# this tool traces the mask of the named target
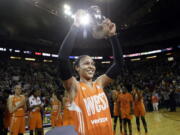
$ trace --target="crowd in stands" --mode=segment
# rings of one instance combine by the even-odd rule
[[[110,87],[106,88],[107,94],[111,95],[110,89],[116,89],[116,84],[122,84],[126,86],[129,91],[131,91],[132,87],[136,85],[140,86],[143,91],[145,104],[148,111],[152,111],[153,109],[151,104],[152,102],[152,96],[157,96],[160,107],[165,107],[169,109],[170,103],[166,103],[170,98],[174,98],[177,104],[180,104],[178,98],[178,94],[173,94],[174,91],[180,91],[180,64],[176,61],[172,62],[152,61],[150,62],[142,62],[126,63],[125,67],[122,71],[122,73],[114,83]],[[43,97],[47,97],[48,100],[53,90],[58,90],[64,92],[61,82],[60,78],[58,76],[57,63],[46,63],[34,62],[15,60],[1,60],[0,65],[0,94],[2,95],[3,92],[12,93],[12,89],[15,84],[20,83],[23,87],[23,89],[27,95],[34,89],[40,89]],[[104,65],[99,62],[96,62],[99,73],[98,71],[97,75],[103,73],[107,69],[108,65]]]

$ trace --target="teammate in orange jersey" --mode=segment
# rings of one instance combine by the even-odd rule
[[[121,85],[118,85],[117,87],[118,95],[117,99],[119,110],[119,117],[120,129],[120,133],[123,134],[123,123],[121,115],[121,111],[120,107],[119,100],[122,95],[123,94]]]
[[[143,94],[141,90],[140,89],[136,87],[137,88],[133,88],[132,95],[133,95],[134,107],[134,114],[136,118],[136,123],[138,132],[140,133],[140,121],[139,119],[141,118],[144,128],[146,134],[148,132],[147,128],[147,124],[145,118],[145,114],[146,112],[143,100],[143,95],[141,94]]]
[[[113,109],[114,124],[114,132],[115,134],[116,128],[117,120],[119,116],[119,109],[118,98],[118,94],[119,94],[117,90],[113,90],[112,92],[112,96],[114,103],[114,109],[113,107],[114,111]]]
[[[56,94],[58,93],[54,92],[52,93],[52,97],[50,101],[51,103],[51,109],[52,107],[51,116],[51,126],[53,127],[62,126],[62,122],[61,107],[62,107],[61,103],[57,97]]]
[[[123,93],[119,96],[119,101],[120,107],[121,117],[123,121],[123,123],[124,131],[125,135],[127,135],[127,125],[128,123],[129,135],[132,135],[132,126],[131,122],[132,116],[132,111],[133,99],[131,94],[127,92],[127,90],[124,86],[122,89]]]
[[[30,135],[33,135],[34,130],[35,130],[35,134],[38,135],[43,135],[42,122],[41,112],[40,112],[43,106],[42,102],[40,98],[40,94],[41,94],[39,90],[36,90],[32,92],[34,93],[29,97],[29,110],[30,108],[29,117],[29,123]]]
[[[64,109],[63,122],[63,126],[67,126],[69,125],[74,126],[76,132],[77,132],[81,133],[83,128],[82,128],[83,126],[79,123],[82,123],[82,119],[83,119],[81,111],[80,112],[78,108],[80,108],[75,104],[77,104],[76,99],[75,97],[74,100],[69,96],[71,96],[66,90],[65,92],[65,96],[63,100],[64,102]]]
[[[104,38],[108,38],[109,39],[113,49],[114,62],[112,66],[107,70],[107,72],[99,77],[94,81],[93,80],[96,68],[93,60],[90,56],[84,55],[79,57],[79,58],[75,63],[75,68],[80,78],[79,82],[73,75],[70,64],[69,57],[71,53],[75,40],[75,36],[79,30],[80,22],[80,16],[82,15],[79,10],[75,15],[74,23],[70,31],[64,40],[61,46],[59,53],[59,66],[60,76],[63,81],[63,85],[67,91],[71,93],[71,97],[73,98],[72,107],[71,109],[76,110],[78,117],[78,125],[75,125],[76,127],[78,126],[78,135],[113,135],[112,122],[110,111],[107,98],[104,92],[103,88],[112,82],[118,75],[123,62],[122,51],[121,47],[117,38],[116,31],[116,27],[114,23],[107,19],[102,23],[101,28],[98,32],[95,30],[93,35],[102,34]]]
[[[63,103],[63,126],[71,125],[75,125],[74,124],[73,116],[74,118],[72,111],[71,112],[68,108],[71,106],[71,102],[73,101],[71,101],[69,93],[66,91],[64,92]]]
[[[10,113],[12,113],[12,115],[10,127],[10,135],[23,135],[23,134],[25,131],[25,113],[26,107],[25,96],[20,94],[22,90],[21,85],[17,85],[14,87],[15,95],[13,95],[9,98],[9,102],[8,107]]]

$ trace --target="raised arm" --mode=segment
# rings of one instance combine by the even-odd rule
[[[104,87],[113,81],[120,73],[121,69],[123,65],[123,55],[122,48],[118,39],[116,32],[116,28],[115,24],[110,22],[109,20],[107,23],[107,24],[109,28],[108,35],[108,39],[110,42],[112,47],[113,55],[113,59],[114,57],[113,63],[110,67],[106,72],[104,75],[100,76],[97,80],[97,82],[101,84],[102,87]]]
[[[77,81],[76,80],[74,76],[73,78],[73,70],[70,62],[69,57],[71,53],[75,42],[76,36],[79,30],[80,22],[80,16],[82,13],[82,11],[80,10],[78,10],[75,15],[74,23],[73,24],[70,30],[66,36],[59,50],[59,66],[60,78],[62,79],[63,83],[64,86],[67,91],[69,91],[73,89],[73,87]]]
[[[73,70],[70,62],[69,57],[72,51],[74,45],[76,34],[77,36],[78,28],[74,25],[73,24],[70,30],[66,36],[63,42],[59,51],[59,68],[60,78],[63,80],[63,84],[66,90],[70,90],[73,83],[74,80],[75,82],[75,78],[73,76]]]

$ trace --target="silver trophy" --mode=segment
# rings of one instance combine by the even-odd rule
[[[86,39],[87,35],[87,30],[90,30],[94,38],[101,39],[101,38],[105,38],[105,32],[104,27],[105,29],[103,22],[106,18],[106,17],[102,15],[101,9],[100,9],[98,5],[97,7],[95,4],[95,6],[91,6],[86,10],[82,9],[78,9],[80,10],[78,11],[75,17],[77,17],[81,26],[82,26],[83,30],[83,35]]]
[[[94,20],[92,21],[93,25],[101,25],[104,19],[105,21],[106,17],[102,15],[102,14],[101,10],[99,6],[95,5],[96,6],[92,6],[88,9],[88,13],[92,16],[90,17]]]

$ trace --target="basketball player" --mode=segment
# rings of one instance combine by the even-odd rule
[[[117,118],[118,120],[119,114],[119,109],[118,98],[118,94],[119,94],[117,90],[113,90],[112,92],[112,96],[114,104],[113,114],[114,120],[114,135],[116,131]]]
[[[103,37],[107,37],[110,41],[113,49],[114,62],[112,66],[107,70],[107,72],[99,77],[94,81],[92,81],[96,70],[95,64],[93,60],[90,56],[86,55],[80,56],[78,60],[75,63],[75,69],[80,77],[80,81],[73,77],[73,73],[71,69],[69,58],[70,54],[71,54],[75,39],[75,36],[79,30],[80,22],[80,18],[79,16],[80,12],[77,12],[75,16],[74,23],[70,31],[64,40],[61,46],[59,53],[59,66],[60,76],[63,81],[63,85],[67,91],[69,91],[74,99],[73,100],[73,109],[77,111],[79,118],[78,125],[74,125],[78,128],[78,135],[113,135],[112,122],[108,103],[107,98],[103,90],[103,88],[112,82],[117,76],[119,74],[123,59],[122,54],[122,50],[116,35],[116,27],[114,23],[107,19],[102,23],[102,29],[98,33],[103,35]],[[92,34],[95,35],[97,34]]]
[[[141,118],[144,128],[146,135],[148,131],[147,128],[147,124],[145,118],[145,114],[146,112],[143,100],[143,97],[142,92],[139,88],[135,87],[137,88],[133,88],[133,93],[132,91],[134,106],[134,114],[136,118],[136,123],[138,132],[140,133],[140,120]]]
[[[25,131],[25,113],[26,107],[25,96],[23,95],[21,95],[22,89],[21,85],[16,85],[14,88],[14,90],[15,94],[10,97],[8,107],[10,113],[12,113],[11,123],[10,126],[10,135],[23,135],[23,134]]]
[[[68,92],[66,91],[64,92],[63,103],[63,126],[72,125],[74,125],[72,112],[68,109],[71,105],[70,96]]]
[[[61,109],[62,105],[61,107],[61,103],[58,99],[56,95],[56,92],[53,92],[52,96],[50,100],[52,110],[51,113],[51,126],[53,127],[62,126],[62,122]]]
[[[66,91],[65,90],[64,105],[64,109],[63,122],[63,126],[73,126],[76,132],[81,132],[82,128],[81,129],[82,126],[78,123],[82,121],[82,119],[83,119],[81,114],[82,114],[79,110],[75,103],[76,101],[75,99],[77,98],[72,99],[70,94]],[[80,125],[81,127],[79,127]]]
[[[117,99],[119,110],[119,116],[118,114],[119,118],[120,128],[120,133],[123,134],[123,123],[121,115],[121,111],[119,103],[119,100],[123,93],[122,90],[121,85],[118,85],[117,87],[118,95]]]
[[[41,112],[40,112],[43,106],[42,102],[40,98],[40,94],[41,94],[39,90],[35,90],[29,98],[29,107],[30,111],[29,116],[29,123],[30,135],[33,135],[33,131],[35,131],[35,134],[38,135],[43,135],[42,122]]]
[[[128,123],[129,135],[132,135],[132,126],[131,122],[132,116],[132,112],[133,108],[132,110],[133,100],[132,96],[129,92],[128,94],[127,88],[123,87],[122,89],[123,93],[119,96],[119,103],[120,107],[121,117],[123,121],[124,134],[127,135],[127,125]]]

